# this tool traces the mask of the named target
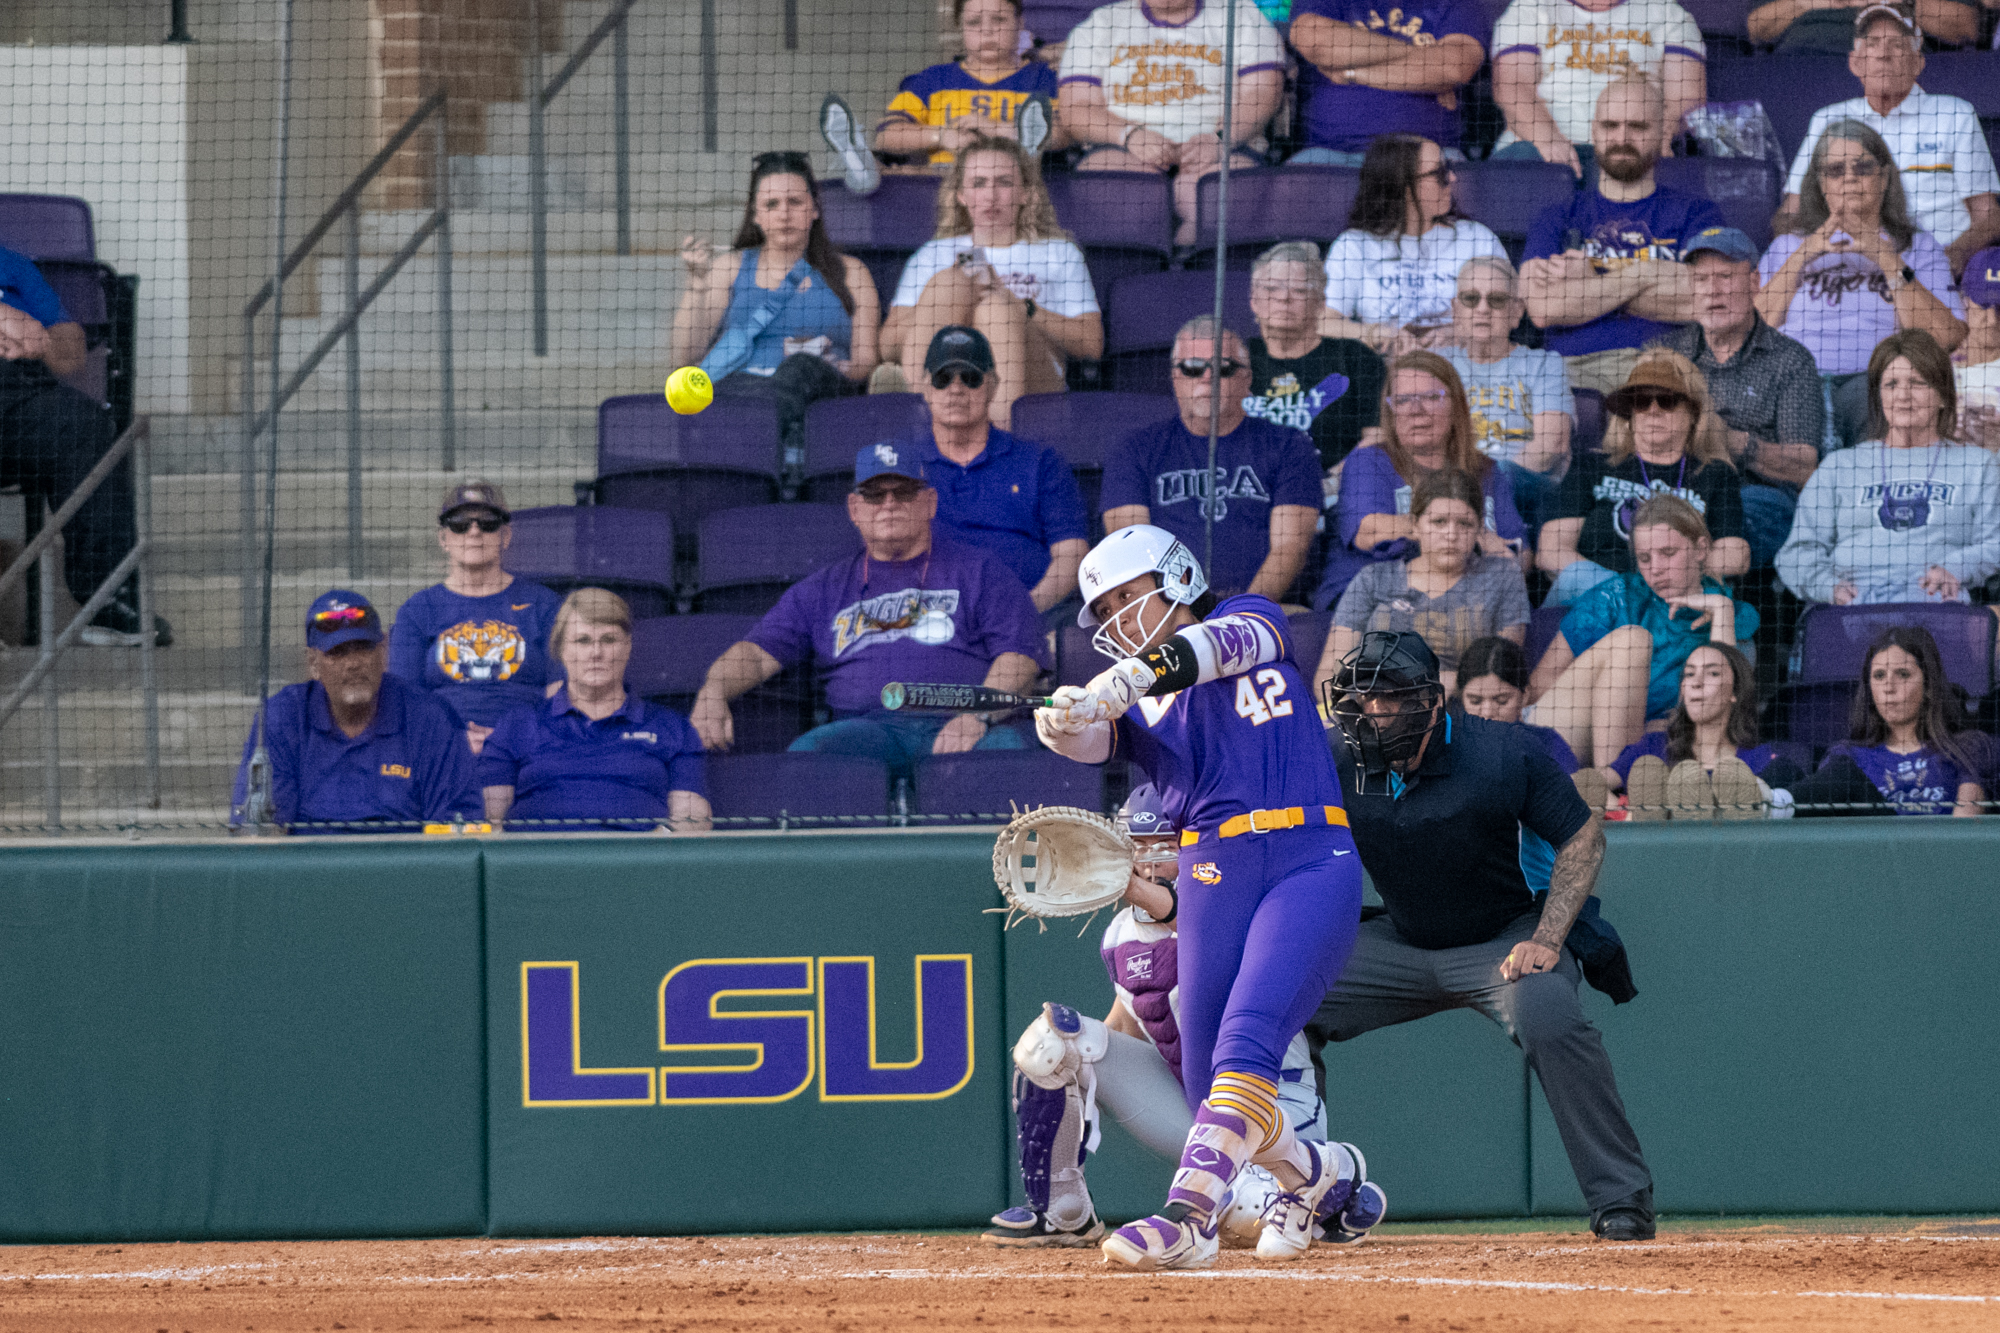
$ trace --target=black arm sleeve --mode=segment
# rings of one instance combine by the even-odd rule
[[[1160,697],[1192,686],[1199,682],[1199,664],[1192,649],[1175,634],[1159,647],[1142,655],[1139,660],[1154,672],[1155,680],[1147,692],[1148,697]]]

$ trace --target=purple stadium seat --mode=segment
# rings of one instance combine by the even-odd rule
[[[638,619],[633,626],[633,652],[627,675],[627,686],[637,694],[689,714],[711,664],[731,646],[747,637],[759,618],[752,615],[695,615]],[[809,725],[810,681],[807,670],[794,667],[733,700],[735,754],[768,754],[782,751]]]
[[[664,615],[672,611],[674,594],[674,531],[672,521],[660,513],[604,506],[556,506],[516,510],[512,517],[513,538],[502,559],[505,570],[564,592],[587,586],[605,587],[626,598],[636,617]]]
[[[1048,44],[1065,41],[1070,32],[1097,6],[1098,0],[1026,0],[1021,13],[1022,25],[1038,44]]]
[[[15,250],[36,261],[59,260],[88,263],[96,260],[92,219],[88,202],[76,197],[27,194],[0,194],[0,246]]]
[[[1165,177],[1148,172],[1053,173],[1044,178],[1059,220],[1084,253],[1100,308],[1106,304],[1112,285],[1122,276],[1163,271],[1171,260],[1173,221],[1170,187]]]
[[[1795,158],[1812,116],[1819,108],[1861,95],[1860,85],[1847,68],[1845,56],[1766,56],[1745,60],[1711,61],[1708,66],[1708,95],[1710,102],[1761,101],[1777,134],[1787,165]],[[1924,83],[1929,91],[1928,63]]]
[[[851,487],[856,455],[861,448],[884,440],[913,439],[928,429],[928,412],[920,393],[902,393],[823,399],[809,406],[804,425],[805,451],[803,499],[818,503],[837,502]]]
[[[861,825],[885,823],[890,813],[888,769],[881,761],[845,755],[817,753],[741,754],[710,755],[706,775],[712,808],[718,819],[733,818],[822,821],[828,825],[846,821]]]
[[[1815,768],[1813,748],[1808,744],[1799,741],[1777,740],[1767,742],[1773,752],[1773,759],[1787,761],[1796,766],[1802,773],[1811,773]]]
[[[1288,621],[1293,638],[1294,659],[1309,686],[1313,680],[1332,627],[1332,611],[1290,614]],[[1317,696],[1311,701],[1317,705]]]
[[[1798,625],[1800,670],[1793,677],[1798,683],[1857,682],[1868,645],[1883,631],[1896,626],[1919,626],[1930,631],[1937,643],[1947,677],[1977,700],[1993,689],[1995,619],[1986,607],[1952,604],[1898,603],[1839,607],[1820,603],[1808,608]]]
[[[1786,719],[1784,730],[1789,741],[1819,752],[1849,737],[1852,700],[1858,682],[1849,680],[1808,683],[1789,683],[1782,688],[1776,710],[1777,715]]]
[[[1030,394],[1016,400],[1013,411],[1013,434],[1056,449],[1070,464],[1081,491],[1094,530],[1098,521],[1102,471],[1107,452],[1135,428],[1176,415],[1174,399],[1165,395],[1112,392]]]
[[[1358,190],[1358,169],[1327,166],[1286,166],[1231,172],[1229,187],[1228,267],[1247,269],[1259,252],[1280,241],[1304,239],[1318,242],[1323,250],[1345,227]],[[1220,176],[1205,177],[1198,186],[1195,250],[1188,258],[1189,265],[1213,269]]]
[[[1748,42],[1747,10],[1757,0],[1680,0],[1681,5],[1696,22],[1702,34],[1733,38]]]
[[[1524,642],[1524,655],[1531,671],[1536,666],[1556,637],[1568,608],[1551,606],[1538,608],[1532,611]]]
[[[779,481],[779,435],[775,405],[766,401],[722,397],[700,414],[685,417],[674,413],[659,393],[605,399],[599,410],[597,499],[600,503],[669,514],[680,537],[682,561],[693,559],[693,538],[703,516],[716,510],[776,501]]]
[[[840,250],[862,261],[871,271],[884,312],[888,308],[907,257],[935,236],[938,178],[930,175],[896,174],[883,176],[879,189],[868,196],[853,196],[839,180],[819,183],[822,216],[830,238]]]
[[[830,504],[757,505],[707,515],[700,524],[695,592],[697,609],[709,613],[761,614],[773,607],[786,588],[819,569],[860,552],[860,536],[843,506]]]
[[[1533,220],[1548,208],[1568,201],[1577,187],[1576,177],[1565,166],[1540,162],[1490,161],[1451,164],[1456,177],[1454,197],[1460,212],[1494,230],[1517,263]]]
[[[1168,356],[1176,330],[1191,317],[1212,311],[1216,278],[1212,272],[1182,271],[1126,277],[1116,284],[1106,309],[1106,363],[1112,387],[1127,393],[1170,394]],[[1246,339],[1257,334],[1257,326],[1248,304],[1248,272],[1230,272],[1225,283],[1224,325]]]
[[[2000,118],[2000,58],[1991,51],[1965,50],[1933,53],[1927,56],[1920,82],[1926,92],[1963,98],[1972,104],[1976,113],[1983,119]]]
[[[1066,619],[1057,632],[1057,661],[1054,685],[1085,686],[1094,677],[1112,665],[1111,660],[1096,651],[1092,643],[1094,631],[1077,625],[1072,614]]]
[[[1744,231],[1760,249],[1768,246],[1772,238],[1772,218],[1782,198],[1783,176],[1770,164],[1756,158],[1668,158],[1657,163],[1656,178],[1661,186],[1706,197],[1715,203],[1729,225]]]
[[[1575,389],[1573,393],[1576,411],[1571,443],[1572,457],[1590,452],[1596,452],[1601,449],[1607,418],[1603,394],[1595,389]]]
[[[1005,823],[1013,807],[1028,808],[1041,805],[1069,805],[1095,811],[1103,810],[1103,772],[1095,766],[1075,763],[1038,746],[1034,749],[981,751],[919,757],[914,770],[915,814],[950,817],[940,823]]]

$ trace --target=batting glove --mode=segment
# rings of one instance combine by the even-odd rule
[[[1058,687],[1052,696],[1054,706],[1036,710],[1035,719],[1038,730],[1044,734],[1080,735],[1096,722],[1107,720],[1098,701],[1085,689],[1075,686]]]
[[[1100,715],[1108,720],[1122,716],[1150,689],[1157,679],[1152,669],[1136,658],[1126,658],[1092,679],[1087,688],[1089,694],[1101,704],[1103,710]]]

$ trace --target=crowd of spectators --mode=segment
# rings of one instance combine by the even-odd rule
[[[270,712],[295,756],[363,747],[435,693],[476,768],[487,818],[563,817],[580,806],[554,790],[590,771],[597,817],[704,827],[700,756],[733,745],[732,701],[792,667],[811,675],[827,718],[791,746],[874,757],[907,776],[918,756],[1023,745],[1010,718],[887,713],[880,686],[902,678],[1026,689],[1053,665],[1054,628],[1073,617],[1077,564],[1094,532],[1155,523],[1203,557],[1212,587],[1265,595],[1331,619],[1318,679],[1368,630],[1415,630],[1436,651],[1457,709],[1530,726],[1593,800],[1649,817],[1761,817],[1820,802],[1900,813],[1975,813],[1995,766],[1925,629],[1895,628],[1870,648],[1857,685],[1851,739],[1814,772],[1760,737],[1759,678],[1774,682],[1798,604],[1986,603],[2000,562],[2000,179],[1973,107],[1920,88],[1925,42],[1966,42],[1969,5],[1772,0],[1750,14],[1751,36],[1787,50],[1842,49],[1862,94],[1814,114],[1762,250],[1709,199],[1661,183],[1687,113],[1708,98],[1703,34],[1675,0],[1514,0],[1495,24],[1474,0],[1425,0],[1387,12],[1356,0],[1295,0],[1282,32],[1258,9],[1178,0],[1114,0],[1090,13],[1047,64],[1024,35],[1017,0],[957,0],[963,56],[906,78],[869,143],[843,102],[823,125],[857,191],[876,168],[940,173],[936,236],[907,260],[884,317],[868,268],[832,246],[804,154],[761,154],[731,253],[689,236],[672,355],[705,366],[721,392],[773,398],[792,437],[815,398],[915,388],[929,409],[926,426],[862,449],[847,506],[863,551],[804,579],[714,664],[685,724],[625,695],[630,615],[609,594],[573,595],[552,628],[554,596],[502,574],[508,515],[498,489],[456,491],[440,514],[449,574],[397,616],[386,685],[316,642],[312,684]],[[1291,239],[1266,248],[1247,274],[1254,339],[1200,316],[1181,327],[1168,354],[1174,413],[1108,442],[1095,514],[1057,451],[1011,429],[1019,398],[1063,391],[1106,345],[1087,257],[1055,218],[1043,166],[1167,175],[1181,244],[1193,237],[1197,182],[1231,153],[1242,167],[1274,163],[1289,141],[1295,162],[1354,169],[1354,206],[1329,247]],[[1505,128],[1493,155],[1570,167],[1577,188],[1533,219],[1517,264],[1496,232],[1459,211],[1460,101],[1487,62]],[[593,748],[639,735],[647,758],[594,769]],[[1545,649],[1529,634],[1535,605],[1563,612]],[[1586,399],[1604,410],[1602,439],[1582,436]]]

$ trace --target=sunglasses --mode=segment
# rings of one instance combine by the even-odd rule
[[[914,502],[921,493],[922,487],[915,484],[906,485],[857,488],[854,492],[864,503],[873,506],[878,506],[888,503],[891,499],[904,503]]]
[[[1483,297],[1485,305],[1490,309],[1496,311],[1504,311],[1514,298],[1506,293],[1496,292],[1487,292]],[[1457,301],[1469,310],[1477,310],[1482,302],[1482,294],[1474,291],[1462,291],[1457,294]]]
[[[1196,380],[1206,377],[1210,372],[1212,361],[1205,359],[1187,359],[1178,362],[1176,367],[1180,375],[1191,380]],[[1222,378],[1230,378],[1248,369],[1246,364],[1233,359],[1224,358],[1219,364],[1219,373]]]
[[[1429,179],[1442,186],[1450,183],[1455,177],[1455,173],[1449,166],[1440,166],[1432,171],[1417,173],[1416,180]]]
[[[1819,171],[1824,180],[1840,180],[1850,176],[1858,180],[1870,180],[1881,174],[1881,166],[1870,158],[1847,163],[1823,165]]]
[[[1387,401],[1394,410],[1401,411],[1419,407],[1441,407],[1449,397],[1448,390],[1441,389],[1418,393],[1393,394],[1388,396]]]
[[[948,389],[955,380],[971,390],[976,390],[982,387],[986,375],[982,371],[967,367],[954,368],[946,367],[933,372],[930,378],[930,382],[933,388],[940,391]]]
[[[372,613],[368,610],[360,607],[346,607],[318,612],[311,617],[311,624],[315,629],[328,630],[368,623]]]
[[[1640,389],[1625,395],[1624,400],[1630,411],[1634,414],[1658,408],[1669,412],[1677,410],[1689,402],[1687,396],[1671,389]]]
[[[497,533],[509,520],[493,517],[475,519],[448,519],[442,521],[443,526],[455,534],[466,535],[475,525],[480,532],[487,534]]]

